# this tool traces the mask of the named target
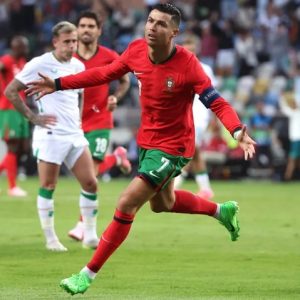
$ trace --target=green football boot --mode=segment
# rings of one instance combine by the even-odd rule
[[[64,289],[64,290],[72,295],[78,294],[79,293],[83,294],[89,287],[92,282],[92,281],[85,272],[81,272],[77,274],[73,274],[71,277],[63,279],[60,283],[60,287]]]
[[[237,202],[233,201],[229,201],[220,205],[220,213],[218,218],[220,223],[225,226],[227,230],[228,230],[231,236],[231,241],[236,241],[238,238],[240,229],[239,222],[237,219],[237,214],[239,209],[238,204]]]

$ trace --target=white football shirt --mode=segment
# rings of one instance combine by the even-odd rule
[[[57,124],[51,127],[52,134],[66,135],[75,134],[81,131],[81,120],[79,108],[79,93],[83,92],[79,90],[67,90],[63,91],[58,91],[48,95],[46,95],[40,99],[37,103],[40,114],[54,114],[57,118]],[[35,80],[40,79],[38,73],[41,73],[53,79],[64,76],[77,73],[82,71],[85,69],[84,64],[77,59],[73,57],[67,62],[61,62],[56,59],[52,52],[48,52],[38,57],[34,58],[25,65],[21,72],[19,72],[15,78],[25,85],[29,82]],[[40,136],[50,130],[35,125],[35,136]]]

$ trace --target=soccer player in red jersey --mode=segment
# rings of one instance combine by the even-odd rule
[[[237,240],[239,233],[239,224],[237,218],[238,207],[236,202],[231,201],[220,204],[206,200],[188,191],[178,190],[174,191],[173,184],[173,178],[179,174],[181,169],[193,156],[195,147],[192,108],[194,95],[199,93],[199,99],[205,106],[213,111],[233,136],[237,139],[245,154],[245,159],[252,158],[255,152],[254,147],[255,143],[248,135],[245,127],[240,121],[236,113],[227,101],[223,99],[212,86],[210,80],[204,72],[195,55],[180,46],[174,44],[174,37],[179,33],[180,13],[176,7],[170,4],[160,4],[155,6],[149,15],[145,27],[145,38],[132,42],[118,60],[107,66],[100,68],[95,68],[70,76],[63,77],[53,80],[41,74],[41,79],[27,83],[30,87],[26,90],[29,95],[40,93],[39,97],[57,90],[94,86],[113,80],[128,72],[134,72],[139,81],[141,108],[141,124],[137,137],[137,141],[140,148],[139,157],[139,174],[122,193],[118,201],[116,210],[112,221],[102,235],[98,247],[89,263],[79,273],[61,281],[60,285],[63,289],[72,294],[83,293],[87,290],[98,272],[106,261],[122,243],[128,235],[136,213],[146,202],[150,202],[151,209],[155,212],[163,212],[197,214],[203,214],[214,217],[224,225],[229,232],[233,241]]]
[[[15,36],[11,42],[11,53],[5,55],[0,58],[0,69],[2,81],[2,92],[0,89],[0,138],[7,144],[7,152],[0,164],[0,173],[5,170],[9,184],[8,195],[18,197],[24,197],[28,193],[16,185],[17,171],[18,167],[17,162],[18,158],[18,154],[28,147],[27,140],[29,136],[29,128],[28,121],[19,113],[5,96],[3,91],[9,83],[15,76],[18,73],[22,70],[26,62],[26,58],[29,48],[29,41],[23,36]],[[21,94],[22,98],[24,99],[24,93]]]
[[[103,173],[116,165],[120,167],[121,171],[126,174],[130,173],[131,169],[131,165],[127,157],[127,150],[122,147],[117,147],[113,153],[108,155],[106,154],[109,144],[110,132],[113,127],[113,117],[112,112],[116,107],[118,102],[125,94],[129,87],[129,76],[126,74],[119,78],[119,84],[116,90],[113,94],[109,94],[109,83],[107,83],[84,89],[84,97],[82,113],[82,127],[86,138],[89,142],[89,147],[93,159],[96,176],[100,173]],[[89,11],[85,11],[80,14],[77,21],[78,41],[78,47],[77,52],[73,55],[77,58],[84,64],[86,69],[104,66],[116,60],[119,56],[116,52],[98,44],[98,40],[101,35],[102,25],[97,15],[93,12]],[[69,231],[68,235],[75,240],[83,240],[83,224],[80,217],[79,221],[73,229]]]

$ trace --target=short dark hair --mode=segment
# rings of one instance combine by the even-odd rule
[[[166,4],[158,4],[153,6],[152,9],[153,11],[154,9],[167,14],[171,15],[172,18],[171,18],[174,23],[178,26],[179,26],[181,19],[181,14],[179,9],[175,6],[169,3],[164,3]]]
[[[102,22],[96,13],[92,11],[87,10],[82,12],[81,12],[77,19],[76,24],[76,26],[78,26],[80,22],[81,19],[83,18],[87,18],[95,20],[96,23],[98,28],[100,28],[102,26]]]

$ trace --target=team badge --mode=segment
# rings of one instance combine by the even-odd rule
[[[174,79],[172,77],[168,77],[166,80],[166,86],[168,91],[172,91],[173,88],[175,84]]]

